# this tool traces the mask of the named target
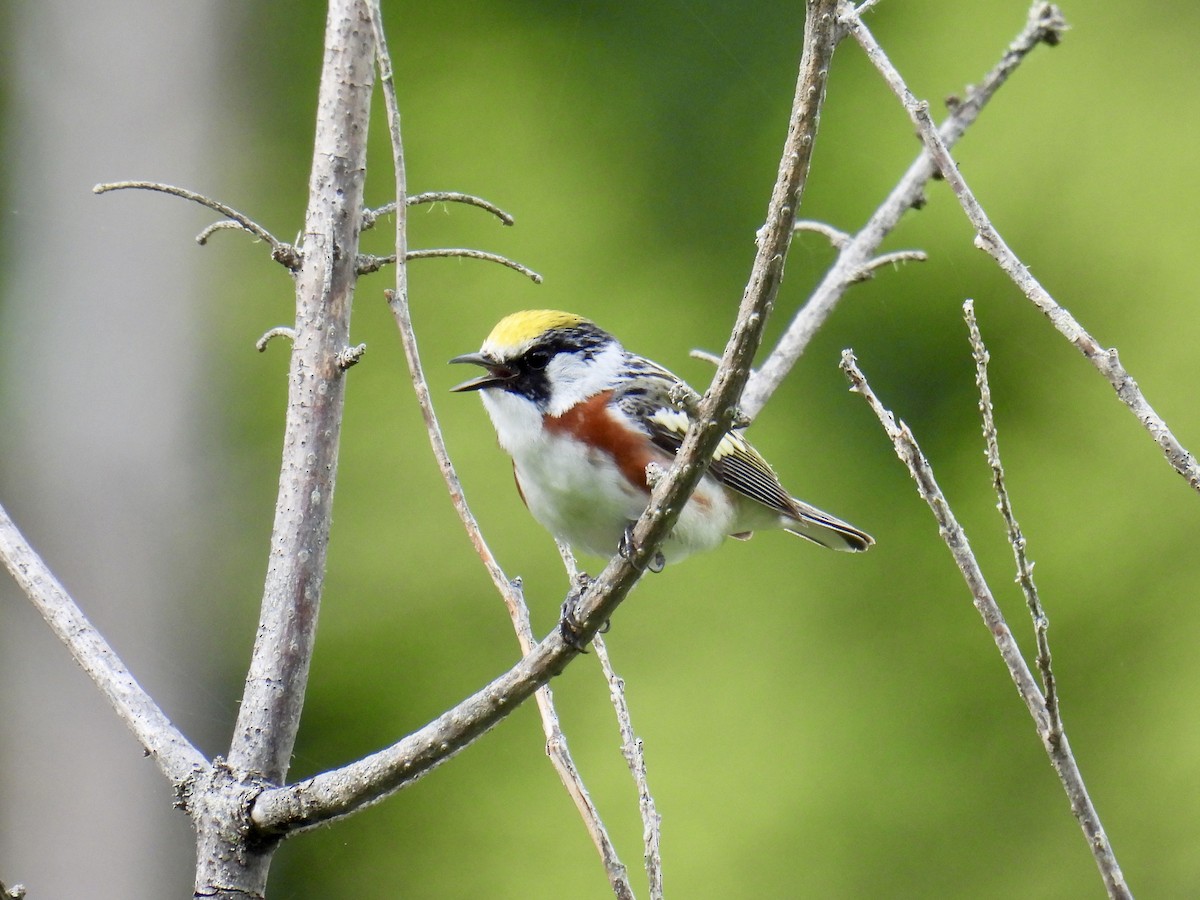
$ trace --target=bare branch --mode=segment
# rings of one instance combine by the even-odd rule
[[[208,761],[171,722],[156,703],[144,690],[28,543],[4,509],[0,506],[0,558],[9,572],[55,634],[104,695],[147,753],[177,789],[209,767]]]
[[[419,259],[460,257],[494,262],[514,270],[527,277],[536,284],[541,284],[543,280],[541,275],[525,266],[499,254],[467,248],[436,248],[409,251],[406,255],[407,260]],[[395,264],[396,255],[376,256],[364,254],[359,257],[358,274],[369,274],[377,271],[385,266]]]
[[[292,245],[280,241],[263,227],[249,217],[224,203],[184,188],[162,183],[143,181],[123,181],[97,184],[93,188],[93,193],[100,194],[118,190],[135,189],[162,192],[194,202],[213,210],[226,217],[226,221],[221,221],[209,226],[197,235],[196,240],[200,245],[205,245],[209,237],[217,230],[237,228],[247,232],[269,244],[272,249],[272,258],[294,271],[301,263],[298,250]]]
[[[303,263],[296,280],[296,322],[291,361],[280,483],[259,627],[229,757],[231,769],[280,783],[288,770],[303,703],[323,583],[335,483],[345,378],[338,356],[347,348],[365,173],[366,135],[374,73],[372,40],[365,3],[355,0],[334,0],[328,10],[326,40],[327,50],[320,84],[309,201],[304,228]]]
[[[794,226],[794,231],[805,231],[824,235],[835,249],[841,249],[852,239],[850,234],[826,223],[814,220],[798,220]]]
[[[910,166],[896,186],[863,227],[841,248],[837,259],[746,388],[741,405],[748,417],[755,418],[789,372],[845,293],[875,254],[885,238],[909,209],[922,205],[924,186],[938,171],[928,152],[924,150]],[[969,89],[963,99],[955,103],[939,132],[946,146],[953,146],[975,121],[986,104],[1031,51],[1041,43],[1057,44],[1065,26],[1056,8],[1050,4],[1038,2],[1031,8],[1025,27],[1010,44],[1001,59],[976,87]]]
[[[612,666],[602,634],[596,634],[593,639],[593,646],[610,688],[610,696],[617,718],[622,744],[622,752],[633,777],[638,794],[639,808],[643,824],[644,862],[649,882],[649,894],[652,900],[663,900],[663,875],[661,849],[661,820],[649,787],[643,744],[634,731],[624,689],[624,680],[618,676]]]
[[[1064,731],[1054,732],[1044,699],[978,565],[966,536],[940,490],[929,465],[907,425],[885,409],[868,384],[851,351],[846,349],[843,353],[841,366],[852,384],[852,390],[865,398],[891,440],[898,456],[908,468],[922,498],[929,506],[938,524],[940,532],[973,596],[974,603],[993,639],[1022,699],[1034,721],[1038,735],[1065,790],[1074,816],[1080,825],[1111,898],[1133,898],[1087,790]]]
[[[1006,526],[1009,542],[1013,550],[1017,569],[1016,580],[1023,592],[1032,617],[1038,651],[1036,662],[1042,679],[1048,722],[1047,740],[1056,744],[1061,736],[1063,727],[1060,716],[1056,685],[1047,633],[1049,625],[1048,619],[1043,610],[1033,578],[1033,563],[1027,558],[1025,538],[1015,518],[1007,488],[999,450],[988,376],[989,356],[978,326],[972,300],[964,302],[964,316],[968,325],[972,351],[976,364],[976,381],[980,396],[980,410],[987,457],[993,476],[993,486],[998,498],[998,507]]]
[[[614,557],[584,595],[579,605],[580,640],[589,641],[615,611],[656,555],[729,424],[778,287],[809,163],[835,39],[833,0],[814,0],[806,9],[805,42],[787,140],[751,274],[722,363],[668,475],[654,489],[647,509],[634,528],[630,553]],[[284,832],[312,826],[346,814],[412,782],[489,730],[579,653],[556,629],[507,673],[420,730],[384,750],[342,768],[291,786],[264,790],[253,805],[252,818],[255,825],[270,832]],[[398,256],[407,250],[398,224]]]
[[[261,336],[255,343],[255,347],[260,353],[265,352],[269,343],[276,338],[286,338],[294,343],[296,339],[296,330],[289,326],[277,326],[270,329]]]
[[[1104,349],[1065,308],[1058,304],[1004,241],[989,219],[950,155],[949,148],[932,122],[927,103],[917,100],[867,28],[847,6],[843,22],[901,101],[915,125],[928,153],[955,194],[976,232],[976,245],[987,252],[1025,295],[1109,382],[1117,394],[1158,445],[1169,463],[1196,491],[1200,493],[1200,465],[1192,454],[1182,445],[1148,402],[1135,381],[1120,363],[1116,349]],[[1052,34],[1060,35],[1065,26],[1056,7],[1047,3],[1037,3],[1033,10],[1056,24]]]
[[[406,206],[410,207],[423,204],[446,203],[459,203],[480,208],[494,215],[505,226],[512,226],[515,220],[513,216],[491,202],[477,196],[460,192],[442,191],[432,191],[406,197]],[[396,209],[396,202],[392,201],[376,209],[364,210],[362,230],[366,231],[374,227],[378,219],[394,213]]]
[[[903,262],[923,262],[928,260],[927,254],[919,250],[901,250],[880,255],[870,260],[852,277],[855,283],[872,279],[876,270],[882,267],[890,265],[896,267]]]

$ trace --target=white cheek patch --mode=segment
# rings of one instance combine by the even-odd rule
[[[552,389],[547,412],[553,416],[559,416],[580,402],[611,388],[622,368],[623,352],[619,345],[611,344],[589,359],[585,359],[581,354],[565,352],[557,354],[547,366],[546,375]]]

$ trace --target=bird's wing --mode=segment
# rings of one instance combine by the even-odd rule
[[[614,400],[620,409],[646,429],[653,444],[674,455],[681,445],[692,419],[690,412],[696,408],[701,396],[672,373],[644,359],[635,359],[631,364],[627,385]],[[795,517],[797,510],[792,500],[769,465],[745,438],[739,429],[725,433],[714,452],[709,471],[717,480],[731,489],[786,516]]]

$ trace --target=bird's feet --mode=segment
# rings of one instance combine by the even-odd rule
[[[618,552],[623,558],[632,563],[636,552],[633,536],[633,522],[626,526],[618,545]],[[640,566],[634,563],[635,566],[643,571],[648,570],[656,574],[662,572],[665,566],[665,558],[661,550],[655,550],[654,555],[648,562]]]
[[[582,638],[582,624],[577,615],[580,601],[593,580],[587,573],[581,572],[576,575],[571,588],[562,605],[559,629],[564,642],[581,653],[586,653],[586,642]],[[600,631],[607,632],[609,625],[607,621]]]

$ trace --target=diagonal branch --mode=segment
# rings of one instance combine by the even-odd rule
[[[178,790],[197,774],[209,767],[208,761],[172,723],[136,680],[24,538],[4,509],[0,506],[0,559],[59,639],[108,700],[148,754]]]
[[[938,524],[940,532],[970,590],[976,607],[993,638],[1004,662],[1035,724],[1038,735],[1065,790],[1073,813],[1085,836],[1111,898],[1133,898],[1088,792],[1064,731],[1054,729],[1046,704],[975,558],[965,533],[951,510],[934,477],[933,472],[907,425],[883,406],[868,384],[851,351],[845,350],[840,365],[852,384],[851,390],[862,395],[878,418],[901,460],[908,468],[922,498],[929,506]]]
[[[758,415],[851,285],[861,280],[861,274],[869,265],[883,241],[909,209],[922,206],[924,186],[939,171],[927,151],[923,151],[910,166],[896,186],[859,232],[852,237],[829,227],[806,224],[805,228],[827,234],[839,249],[838,257],[771,353],[751,379],[742,398],[741,408],[751,418]],[[1025,25],[998,62],[977,86],[968,90],[964,99],[954,103],[938,132],[946,146],[954,146],[976,120],[984,107],[1030,52],[1041,43],[1057,45],[1065,26],[1057,9],[1050,3],[1035,2]]]
[[[918,101],[865,25],[845,0],[839,8],[843,23],[897,95],[914,123],[929,155],[951,188],[976,232],[976,246],[986,251],[1024,294],[1109,382],[1117,394],[1158,445],[1169,463],[1196,491],[1200,492],[1200,463],[1178,440],[1146,399],[1136,382],[1122,366],[1115,349],[1106,349],[1063,307],[1055,300],[1007,245],[986,214],[960,172],[930,116],[927,102]],[[1058,12],[1051,4],[1035,4],[1035,9],[1041,6]]]
[[[1063,726],[1060,716],[1058,696],[1047,632],[1049,625],[1033,577],[1033,563],[1027,556],[1025,538],[1014,514],[1000,455],[988,374],[989,355],[978,326],[972,300],[964,302],[964,316],[968,325],[971,347],[976,363],[976,381],[980,396],[980,410],[987,457],[993,476],[993,485],[998,501],[997,506],[1006,525],[1009,542],[1013,550],[1017,571],[1017,579],[1032,617],[1038,653],[1035,662],[1041,675],[1048,721],[1048,740],[1055,743],[1062,734]]]
[[[629,555],[615,557],[585,593],[577,610],[580,644],[590,639],[626,597],[673,526],[730,421],[777,292],[803,186],[806,179],[831,57],[837,39],[833,0],[810,0],[806,10],[804,48],[788,134],[751,275],[718,374],[698,407],[696,417],[669,473],[656,484],[648,508],[635,526]],[[415,781],[486,732],[580,653],[556,629],[504,675],[421,729],[388,748],[349,765],[285,787],[264,789],[257,797],[251,812],[253,824],[267,832],[287,833],[343,816]]]

